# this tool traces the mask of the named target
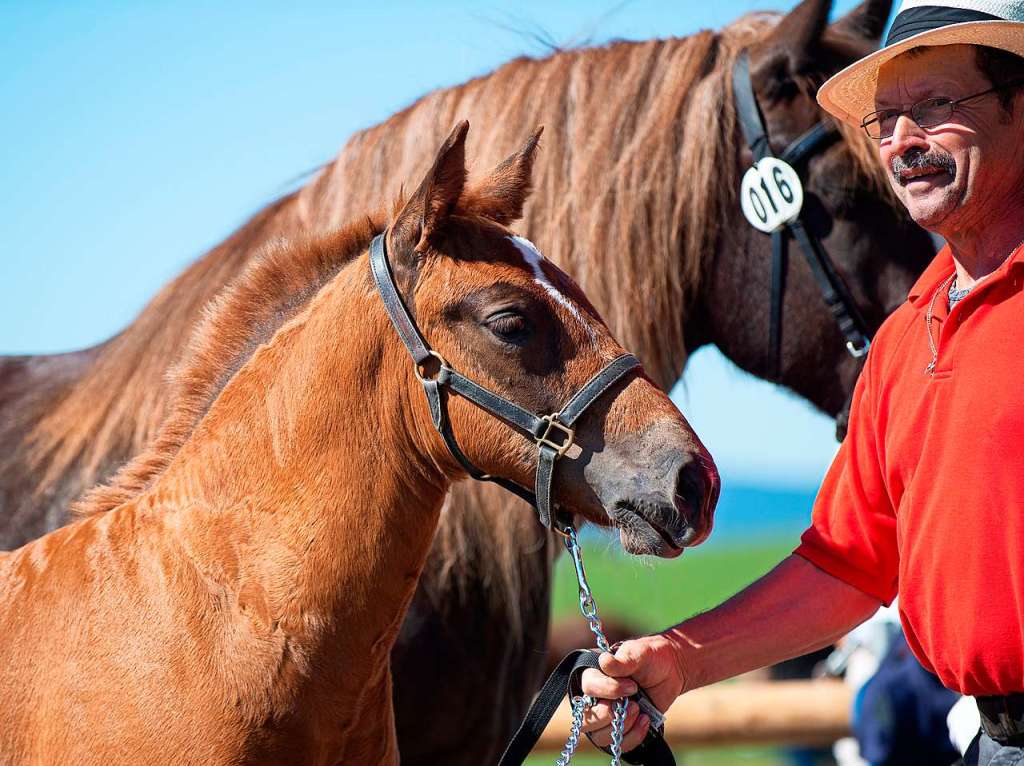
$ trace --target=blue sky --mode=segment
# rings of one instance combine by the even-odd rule
[[[427,91],[485,73],[516,55],[541,53],[541,48],[516,30],[541,30],[558,43],[678,35],[725,24],[748,10],[792,8],[787,0],[721,0],[711,3],[647,0],[627,2],[512,2],[244,3],[155,2],[63,3],[27,0],[0,2],[0,93],[4,106],[0,132],[0,353],[56,352],[94,344],[119,331],[166,281],[245,220],[249,215],[294,185],[295,178],[331,158],[352,132],[383,119]],[[739,372],[712,349],[697,353],[675,398],[717,458],[726,480],[807,486],[817,483],[835,449],[832,423],[795,398]],[[838,14],[856,5],[848,0],[835,3]]]

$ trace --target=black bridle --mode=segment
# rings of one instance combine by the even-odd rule
[[[769,340],[772,350],[773,377],[778,381],[781,375],[782,315],[788,255],[788,240],[790,235],[796,240],[818,284],[824,299],[845,339],[848,352],[855,358],[864,357],[870,345],[871,334],[847,286],[837,271],[819,239],[806,229],[802,212],[797,218],[772,232],[772,266]],[[744,51],[738,58],[733,71],[734,98],[743,134],[756,162],[766,157],[774,156],[750,77],[749,55]],[[840,138],[834,123],[822,121],[818,123],[791,143],[779,158],[799,171],[811,155],[825,150]]]
[[[629,353],[621,355],[609,363],[572,396],[558,412],[546,415],[537,415],[495,393],[485,389],[456,371],[425,341],[397,290],[386,253],[385,233],[373,238],[370,249],[370,261],[374,279],[390,319],[413,359],[415,373],[425,392],[434,425],[454,458],[473,479],[495,483],[523,499],[535,509],[542,526],[562,531],[572,520],[555,517],[551,500],[551,491],[556,461],[574,446],[576,421],[602,394],[627,374],[641,366],[639,361]],[[453,433],[447,411],[447,393],[451,390],[534,440],[538,449],[535,490],[531,491],[505,478],[486,474],[474,465],[460,448]],[[434,372],[427,373],[427,365],[437,368]]]

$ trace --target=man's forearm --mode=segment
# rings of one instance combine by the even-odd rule
[[[677,646],[686,690],[700,687],[827,646],[872,615],[879,605],[877,600],[826,573],[799,556],[793,555],[763,577],[715,609],[694,617],[664,632]]]

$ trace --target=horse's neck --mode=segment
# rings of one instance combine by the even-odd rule
[[[374,290],[332,283],[249,360],[226,386],[173,461],[142,502],[174,517],[170,524],[182,537],[183,547],[209,571],[236,573],[227,587],[241,593],[296,643],[312,653],[374,652],[384,659],[426,556],[446,488],[445,480],[431,467],[417,443],[417,415],[408,362]],[[364,258],[350,268],[367,267]]]

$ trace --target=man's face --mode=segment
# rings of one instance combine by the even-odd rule
[[[896,194],[919,225],[935,232],[966,231],[985,224],[995,214],[1003,214],[1009,200],[1019,195],[1024,169],[1022,98],[1015,98],[1012,118],[1003,108],[996,93],[961,103],[945,123],[922,129],[906,114],[899,118],[892,136],[880,141],[879,151]],[[880,69],[876,94],[876,109],[895,108],[905,109],[922,100],[938,97],[957,99],[990,89],[993,85],[977,67],[974,47],[966,45],[932,47],[896,57]]]

